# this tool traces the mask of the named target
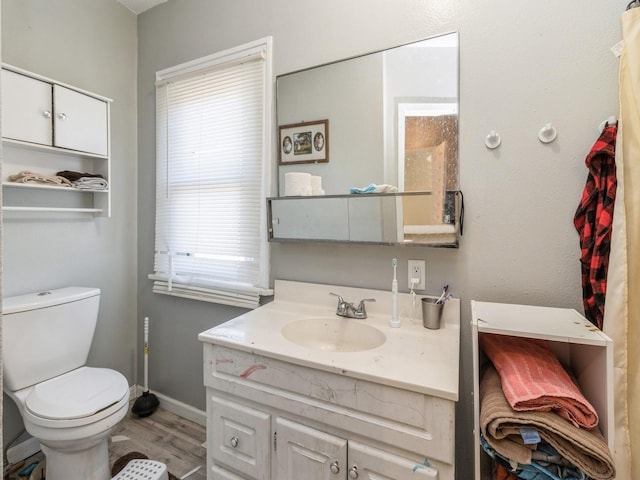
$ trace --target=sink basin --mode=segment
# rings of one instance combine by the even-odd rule
[[[320,317],[308,318],[292,322],[282,328],[282,333],[285,338],[292,342],[305,347],[319,350],[341,352],[353,352],[369,350],[382,345],[387,337],[378,329],[363,323],[359,320],[335,316],[337,317]]]

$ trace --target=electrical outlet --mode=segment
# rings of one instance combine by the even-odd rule
[[[412,279],[417,279],[419,283],[414,283],[413,287],[415,291],[416,290],[424,290],[426,287],[425,278],[426,280],[426,262],[423,260],[408,260],[408,286],[411,290]]]

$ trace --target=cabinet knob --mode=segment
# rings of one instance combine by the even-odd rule
[[[230,445],[234,448],[236,448],[237,447],[239,443],[239,439],[236,437],[232,437],[230,440]]]
[[[330,464],[330,469],[333,474],[338,474],[340,471],[340,469],[338,461],[335,461]]]
[[[60,113],[59,112],[58,117],[61,120],[65,120],[67,116],[66,115],[65,113]]]
[[[50,111],[45,110],[45,111],[42,112],[42,115],[46,118],[51,118],[51,116],[52,116]]]
[[[348,473],[350,478],[355,479],[357,479],[359,475],[358,472],[357,466],[355,465],[351,468],[350,468]]]

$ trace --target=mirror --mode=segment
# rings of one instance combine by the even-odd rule
[[[458,189],[458,35],[454,32],[398,47],[279,76],[277,80],[278,166],[278,192],[280,198],[315,196],[346,197],[345,202],[335,199],[335,208],[341,208],[339,216],[349,216],[349,203],[361,205],[383,202],[380,198],[374,200],[372,195],[392,195],[398,198],[393,208],[387,207],[378,210],[394,212],[394,219],[380,216],[380,221],[399,231],[401,224],[423,232],[457,229],[453,196]],[[330,202],[313,201],[309,198],[299,206],[310,216],[314,205],[327,206]],[[410,241],[416,243],[434,244],[426,233]],[[346,241],[343,236],[333,239],[330,232],[316,233],[324,239]],[[396,236],[390,243],[403,243],[407,239]],[[357,208],[363,212],[375,207]],[[293,203],[288,203],[288,210],[293,210]],[[281,213],[277,220],[286,220]],[[424,195],[405,195],[410,192]]]

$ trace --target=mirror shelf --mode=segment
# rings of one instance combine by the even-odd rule
[[[390,194],[336,195],[277,197],[267,198],[268,226],[268,237],[271,242],[351,243],[364,244],[443,247],[457,248],[461,224],[461,194],[457,191],[448,192],[446,209],[441,222],[435,225],[430,219],[430,213],[433,209],[434,199],[430,192],[410,192]]]

